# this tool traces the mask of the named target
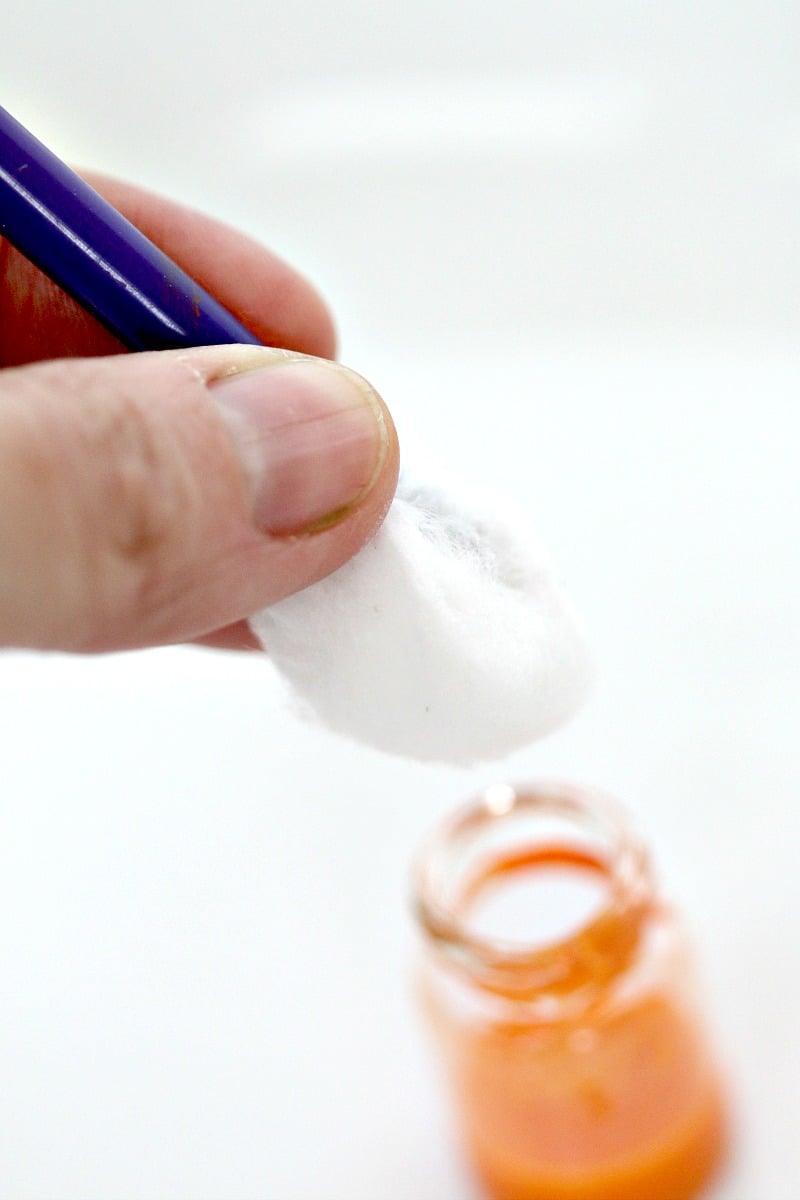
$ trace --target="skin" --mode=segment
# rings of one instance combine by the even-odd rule
[[[0,644],[92,652],[186,641],[243,649],[254,644],[243,617],[315,581],[343,564],[372,536],[388,510],[397,480],[398,445],[391,417],[382,407],[389,443],[371,489],[334,522],[306,535],[274,536],[257,529],[241,465],[207,389],[229,372],[227,350],[128,355],[108,332],[0,238],[0,567]],[[326,359],[335,357],[336,337],[330,312],[312,286],[288,265],[249,238],[212,219],[127,184],[87,174],[92,185],[267,344]],[[172,478],[173,495],[149,494],[148,489],[177,455],[186,468]]]

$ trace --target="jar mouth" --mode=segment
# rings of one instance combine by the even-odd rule
[[[641,926],[652,895],[646,852],[630,831],[623,811],[610,797],[595,789],[563,783],[538,783],[521,785],[495,784],[451,815],[434,831],[414,865],[414,910],[424,932],[437,951],[450,965],[464,972],[489,991],[532,998],[593,990],[629,965],[638,944]],[[559,855],[578,869],[594,872],[603,885],[598,901],[580,922],[550,939],[519,939],[487,934],[472,922],[473,902],[485,885],[510,864],[534,865]]]

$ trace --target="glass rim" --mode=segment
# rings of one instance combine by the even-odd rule
[[[555,781],[540,781],[514,785],[498,782],[455,810],[436,827],[423,844],[412,866],[413,906],[418,924],[437,949],[453,964],[479,978],[493,991],[493,978],[501,991],[510,986],[530,993],[569,990],[570,980],[587,977],[587,969],[597,965],[598,948],[608,952],[608,970],[629,959],[643,913],[652,893],[648,859],[642,844],[633,832],[623,809],[610,795],[594,787]],[[563,819],[577,830],[595,837],[598,850],[602,850],[607,887],[599,909],[562,938],[546,943],[526,943],[484,936],[469,929],[464,912],[443,896],[446,861],[473,832],[477,839],[481,832],[522,812]]]

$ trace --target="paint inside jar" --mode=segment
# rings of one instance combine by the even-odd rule
[[[506,812],[476,811],[451,824],[420,875],[419,913],[429,940],[423,974],[427,1007],[443,1050],[466,1151],[488,1195],[497,1200],[692,1200],[714,1176],[723,1158],[726,1121],[718,1073],[697,1008],[684,938],[673,913],[655,895],[643,855],[633,841],[586,837],[585,808],[601,802],[584,794],[562,793],[561,829],[536,831],[536,816],[550,817],[551,795],[515,795]]]

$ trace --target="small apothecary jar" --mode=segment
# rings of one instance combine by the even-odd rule
[[[447,820],[434,834],[416,863],[414,904],[423,942],[420,985],[424,1006],[441,1049],[467,1154],[488,1195],[496,1200],[689,1200],[702,1192],[723,1159],[726,1123],[720,1079],[699,1008],[690,954],[677,915],[657,896],[646,856],[615,803],[590,789],[560,785],[502,786],[495,786]]]

